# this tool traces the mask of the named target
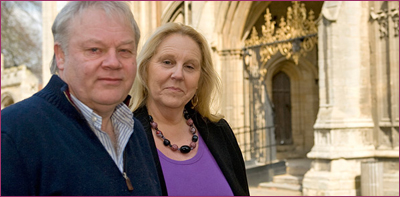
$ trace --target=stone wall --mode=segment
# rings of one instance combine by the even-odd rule
[[[385,187],[382,195],[399,195],[398,164],[399,153],[398,130],[398,38],[394,33],[383,39],[376,36],[380,28],[371,16],[371,10],[384,9],[398,9],[398,2],[346,2],[325,2],[323,9],[323,17],[319,25],[319,59],[320,93],[320,106],[318,115],[314,128],[315,145],[307,156],[313,160],[312,167],[306,174],[303,180],[303,195],[362,195],[360,189],[361,163],[365,161],[376,161],[381,162],[386,166],[382,176]],[[396,57],[387,51],[388,48],[396,52]]]
[[[39,81],[37,77],[24,65],[20,65],[20,66],[2,69],[1,76],[1,95],[2,103],[1,107],[2,109],[7,106],[14,103],[18,102],[29,97],[38,91],[38,85]],[[3,64],[2,67],[3,68]]]

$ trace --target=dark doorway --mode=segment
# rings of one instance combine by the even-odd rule
[[[272,83],[273,103],[275,107],[275,117],[274,121],[275,127],[275,135],[276,143],[282,145],[288,145],[293,143],[292,136],[292,128],[291,99],[290,84],[290,80],[287,74],[281,71],[273,76]]]

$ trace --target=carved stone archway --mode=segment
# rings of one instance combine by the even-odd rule
[[[6,93],[2,93],[1,98],[1,109],[2,109],[12,104],[14,104],[14,100],[12,96],[9,92],[4,92]]]

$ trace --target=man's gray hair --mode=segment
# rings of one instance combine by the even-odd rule
[[[65,5],[65,6],[58,14],[52,26],[52,31],[54,39],[54,43],[59,43],[63,51],[67,55],[68,42],[70,38],[70,33],[71,21],[76,17],[80,17],[85,10],[89,8],[93,8],[102,9],[109,16],[113,15],[121,17],[126,20],[130,24],[135,35],[136,50],[140,39],[140,31],[129,6],[126,2],[116,1],[71,1]],[[58,74],[58,69],[54,53],[50,69],[52,74]]]

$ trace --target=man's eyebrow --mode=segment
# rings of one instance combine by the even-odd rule
[[[105,43],[100,40],[96,39],[91,39],[87,40],[81,43],[83,44],[87,44],[90,43],[88,44],[92,43],[104,45]],[[132,44],[136,42],[132,39],[124,41],[122,41],[117,45],[121,45]]]
[[[100,40],[94,39],[90,39],[85,41],[84,42],[83,40],[82,45],[87,44],[95,43],[96,44],[103,44],[101,45],[105,44]]]
[[[127,41],[123,41],[119,44],[121,45],[130,44],[132,44],[136,42],[133,40],[125,40]]]

